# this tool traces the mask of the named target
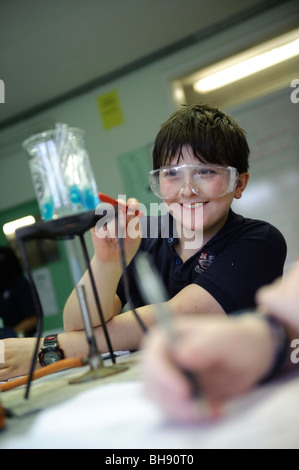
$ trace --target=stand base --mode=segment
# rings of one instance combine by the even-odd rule
[[[86,373],[79,377],[71,380],[69,383],[72,384],[76,384],[88,382],[109,376],[117,373],[122,372],[128,369],[128,366],[123,365],[114,365],[110,366],[106,366],[108,367],[100,366],[99,368],[95,369],[91,369]]]

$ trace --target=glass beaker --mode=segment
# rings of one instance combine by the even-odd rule
[[[57,124],[55,129],[48,130],[30,137],[23,142],[23,147],[29,156],[29,166],[41,216],[44,220],[48,220],[88,210],[94,209],[99,202],[97,187],[84,142],[84,130],[69,127],[65,124]]]

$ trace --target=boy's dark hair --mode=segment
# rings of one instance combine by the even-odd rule
[[[247,172],[249,166],[248,161],[250,153],[244,130],[229,116],[225,114],[221,111],[208,105],[183,105],[183,107],[172,114],[166,122],[162,124],[161,128],[155,140],[153,151],[153,170],[168,165],[178,150],[178,162],[182,157],[181,151],[183,145],[190,145],[194,155],[200,162],[217,164],[236,167],[239,173]]]

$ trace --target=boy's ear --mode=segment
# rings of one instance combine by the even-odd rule
[[[246,187],[248,183],[249,179],[249,173],[247,172],[243,172],[245,173],[240,174],[239,178],[235,191],[234,198],[239,199],[242,197],[242,194]]]

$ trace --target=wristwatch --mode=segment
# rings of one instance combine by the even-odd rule
[[[42,345],[41,350],[38,355],[40,365],[43,367],[54,363],[62,359],[64,359],[64,353],[62,349],[60,347],[57,340],[57,334],[52,334],[54,335],[49,335],[44,338],[43,347]]]

